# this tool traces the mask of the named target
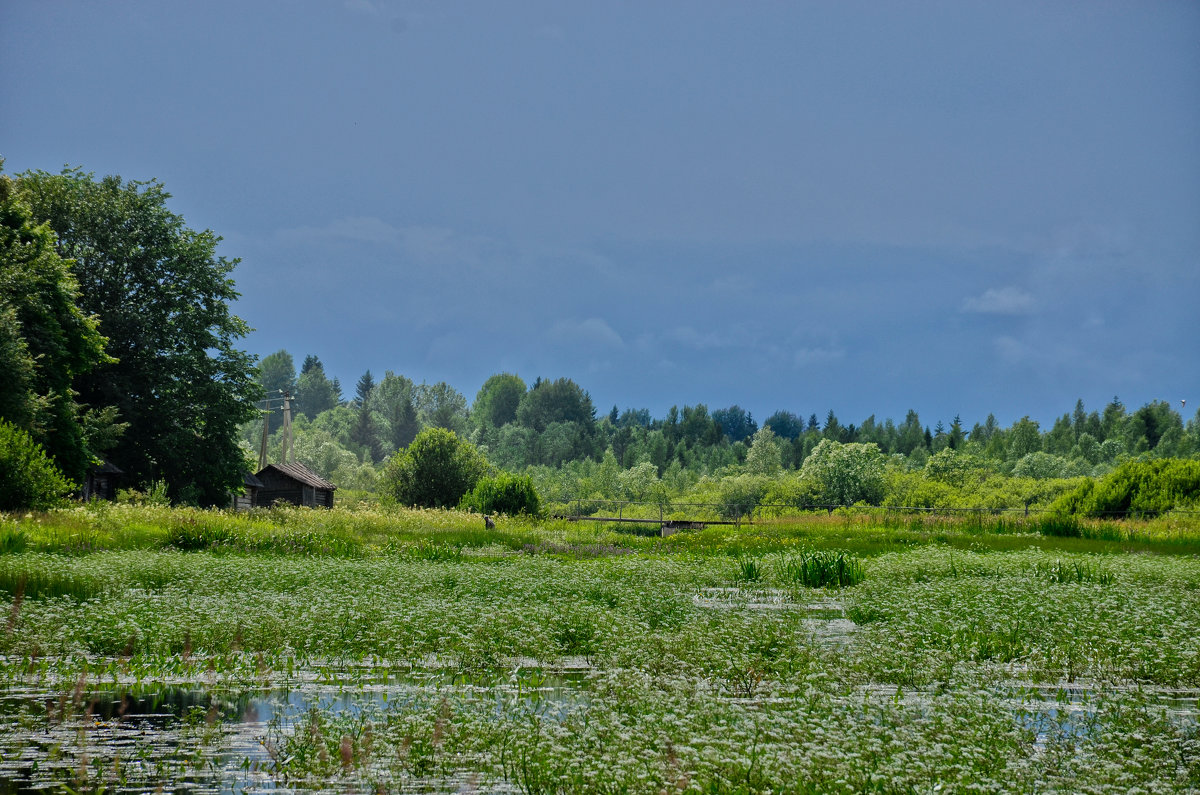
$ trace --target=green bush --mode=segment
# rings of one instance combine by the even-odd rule
[[[1097,483],[1086,481],[1070,492],[1061,496],[1052,506],[1059,514],[1076,514],[1096,516],[1109,516],[1129,513],[1146,516],[1154,516],[1178,507],[1196,506],[1200,501],[1200,461],[1179,459],[1160,459],[1149,461],[1128,461],[1114,470]]]
[[[744,474],[738,476],[721,478],[718,485],[719,514],[724,519],[736,520],[751,515],[763,499],[770,481],[765,475]]]
[[[541,513],[541,502],[531,478],[527,476],[518,476],[505,472],[501,472],[494,477],[485,477],[479,480],[473,489],[463,497],[461,507],[485,514],[525,515],[536,516]]]
[[[447,429],[431,427],[421,431],[407,448],[398,452],[388,461],[380,478],[381,490],[396,500],[399,505],[436,508],[448,508],[458,505],[465,494],[473,489],[480,479],[487,473],[488,463],[475,446]]]
[[[117,490],[116,502],[120,504],[138,505],[169,506],[170,501],[167,495],[168,488],[166,482],[160,479],[153,482],[147,491],[143,492],[133,488]]]
[[[29,434],[6,421],[0,419],[0,511],[35,510],[46,510],[56,506],[75,489],[75,484],[65,478],[43,448],[32,439]]]
[[[802,474],[820,484],[823,502],[838,505],[850,505],[861,501],[875,505],[879,505],[885,495],[885,460],[877,445],[858,443],[841,444],[828,440],[823,440],[814,449],[802,465]]]

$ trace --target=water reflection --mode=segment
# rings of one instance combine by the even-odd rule
[[[74,791],[139,792],[158,789],[165,792],[222,793],[265,792],[281,789],[271,774],[275,763],[263,742],[270,726],[288,732],[314,708],[329,713],[355,713],[363,710],[402,709],[452,692],[454,697],[491,705],[497,716],[524,711],[557,720],[588,700],[584,672],[546,674],[536,670],[515,670],[488,676],[463,677],[437,672],[381,675],[364,684],[326,672],[322,676],[355,684],[307,682],[296,687],[231,691],[184,686],[98,687],[81,685],[71,690],[11,689],[0,696],[0,794],[60,792],[65,786]]]
[[[17,688],[0,693],[0,794],[72,791],[234,793],[291,792],[276,774],[276,761],[264,740],[299,729],[315,709],[326,715],[369,713],[372,718],[389,710],[419,712],[442,698],[470,702],[501,719],[530,714],[545,720],[559,720],[591,702],[589,673],[520,668],[479,676],[458,676],[439,671],[389,672],[354,669],[307,671],[296,687],[237,691],[187,686],[100,687],[84,683],[65,690]],[[1082,739],[1097,716],[1097,709],[1115,696],[1138,694],[1138,702],[1159,710],[1174,722],[1194,725],[1200,712],[1200,690],[1126,689],[1105,686],[1012,683],[995,691],[1018,723],[1036,735],[1035,748],[1063,734]],[[875,686],[865,690],[869,698],[931,707],[935,693],[923,691]],[[463,782],[450,778],[419,782],[423,791],[456,791]]]

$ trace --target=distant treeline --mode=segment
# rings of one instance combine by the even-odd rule
[[[1089,411],[1081,400],[1046,429],[1027,416],[1005,428],[991,415],[967,429],[960,418],[928,425],[911,409],[901,422],[873,417],[845,425],[831,409],[821,419],[780,409],[760,424],[742,407],[673,406],[663,417],[654,417],[649,410],[613,406],[607,413],[598,413],[586,389],[569,379],[537,379],[530,385],[514,373],[490,376],[471,402],[447,383],[418,383],[388,370],[378,381],[370,371],[363,374],[348,400],[315,356],[306,357],[298,374],[291,354],[281,350],[262,359],[259,378],[266,391],[283,390],[294,396],[296,457],[344,487],[373,490],[377,466],[427,427],[444,427],[476,443],[494,466],[513,471],[530,471],[542,487],[557,492],[608,492],[591,484],[599,468],[651,471],[660,482],[673,482],[675,494],[695,488],[700,478],[716,479],[744,474],[773,475],[800,471],[821,443],[874,445],[895,472],[925,472],[932,459],[935,473],[952,461],[990,475],[1037,480],[1101,476],[1127,460],[1200,457],[1200,413],[1187,422],[1165,401],[1155,401],[1131,411],[1116,397],[1099,411]],[[259,420],[243,426],[244,442],[256,450],[263,426]],[[271,414],[272,449],[278,450],[280,413]]]

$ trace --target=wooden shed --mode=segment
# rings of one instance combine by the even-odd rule
[[[258,505],[258,495],[264,484],[253,474],[246,473],[243,479],[243,487],[241,491],[231,495],[231,508],[236,511],[248,510]]]
[[[269,506],[277,502],[288,502],[299,506],[332,508],[335,485],[323,479],[302,464],[292,463],[288,464],[269,464],[257,473],[256,477],[262,484],[258,491],[255,506]]]
[[[126,473],[108,461],[104,461],[89,468],[82,486],[81,495],[84,500],[102,499],[110,501],[115,499],[118,479]]]

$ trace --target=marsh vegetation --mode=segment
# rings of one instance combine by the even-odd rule
[[[0,585],[6,615],[0,655],[0,774],[10,787],[70,787],[73,791],[237,790],[588,791],[800,792],[928,789],[1171,791],[1200,787],[1200,559],[1180,546],[1200,543],[1200,529],[1171,520],[1093,528],[1095,537],[1047,535],[1013,520],[990,528],[954,519],[894,521],[837,514],[647,538],[569,523],[506,519],[488,531],[477,516],[447,511],[278,509],[241,515],[161,507],[96,506],[4,519]]]

